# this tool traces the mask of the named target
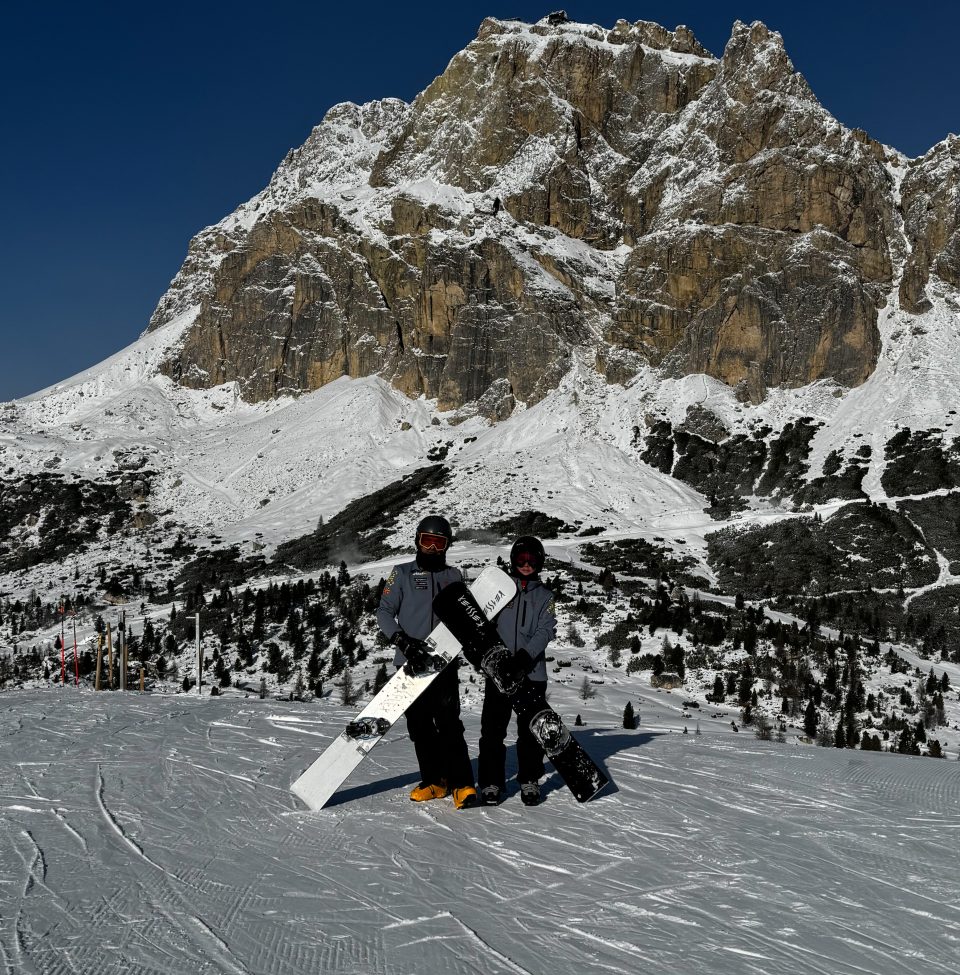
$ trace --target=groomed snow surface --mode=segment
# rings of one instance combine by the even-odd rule
[[[566,714],[583,713],[582,741],[610,772],[616,786],[588,805],[579,806],[551,772],[541,807],[525,808],[514,790],[501,807],[457,812],[448,800],[413,805],[406,796],[416,779],[413,749],[401,722],[322,812],[305,811],[288,786],[341,727],[349,712],[290,702],[56,691],[4,693],[0,704],[0,965],[8,973],[344,973],[530,975],[600,972],[870,975],[956,973],[960,906],[960,763],[756,741],[709,724],[684,736],[666,696],[641,702],[641,729],[629,732],[610,723],[611,700],[580,701],[569,688],[555,688],[555,704]],[[478,716],[465,712],[468,742],[476,755]]]

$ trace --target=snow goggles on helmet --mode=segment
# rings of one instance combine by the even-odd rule
[[[417,537],[417,546],[422,551],[440,553],[446,551],[449,544],[449,540],[445,535],[428,532],[420,532]]]
[[[533,552],[523,551],[517,551],[513,557],[513,563],[518,566],[528,565],[536,567],[537,561],[537,557]]]

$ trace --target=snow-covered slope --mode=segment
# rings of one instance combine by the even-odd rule
[[[415,779],[413,745],[395,730],[323,812],[305,812],[288,790],[289,784],[338,729],[346,714],[279,702],[146,698],[22,692],[2,697],[0,778],[0,961],[9,972],[193,973],[499,975],[710,972],[720,975],[790,971],[850,975],[951,974],[955,971],[959,860],[955,843],[960,765],[904,757],[760,743],[710,724],[685,735],[666,694],[643,701],[641,729],[626,732],[610,720],[623,702],[606,696],[585,706],[558,690],[554,702],[566,713],[583,710],[583,740],[610,772],[616,787],[587,806],[579,806],[551,775],[541,807],[526,809],[514,793],[503,806],[457,813],[448,800],[414,806],[405,796]],[[479,722],[470,715],[467,737],[475,748]]]
[[[231,542],[259,539],[269,546],[305,532],[355,499],[426,463],[445,446],[454,484],[427,504],[452,513],[463,526],[481,527],[495,516],[527,508],[543,510],[566,521],[598,525],[611,532],[686,532],[695,544],[702,529],[718,527],[703,512],[705,501],[695,490],[641,462],[642,437],[650,415],[681,424],[691,406],[705,407],[735,435],[768,424],[775,431],[802,415],[824,423],[813,441],[808,478],[818,475],[829,452],[847,453],[867,442],[874,448],[864,486],[871,498],[883,499],[884,444],[899,428],[940,429],[955,437],[960,395],[960,315],[943,299],[919,319],[890,309],[881,318],[884,347],[877,370],[864,385],[848,391],[829,383],[773,391],[758,407],[738,402],[730,388],[704,375],[667,380],[648,368],[626,387],[604,382],[586,355],[578,358],[558,389],[530,409],[521,407],[497,425],[468,412],[438,413],[432,401],[407,398],[377,377],[338,380],[313,393],[251,405],[241,400],[233,383],[205,391],[186,390],[153,370],[156,361],[189,323],[189,313],[176,325],[150,333],[104,363],[0,411],[0,464],[9,478],[47,470],[94,479],[117,467],[118,458],[141,458],[160,474],[149,505],[185,528],[212,532]]]

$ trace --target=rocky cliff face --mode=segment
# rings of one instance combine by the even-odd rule
[[[611,381],[624,381],[645,361],[675,376],[700,371],[736,387],[744,399],[760,400],[771,386],[796,386],[827,378],[852,387],[869,377],[879,356],[878,309],[891,299],[922,312],[930,286],[960,287],[957,199],[959,142],[953,137],[913,164],[832,118],[793,68],[779,36],[761,24],[736,24],[722,59],[713,58],[686,29],[620,21],[612,29],[576,24],[554,14],[535,25],[487,19],[475,39],[410,106],[396,100],[334,107],[302,147],[288,155],[262,194],[192,241],[186,262],[150,322],[154,330],[190,306],[200,306],[196,323],[163,369],[184,385],[204,387],[235,380],[251,401],[316,388],[342,375],[380,374],[406,393],[437,398],[442,410],[474,403],[492,419],[508,414],[517,401],[534,403],[559,382],[576,348],[589,347]]]
[[[923,158],[911,163],[901,188],[903,219],[910,250],[899,289],[900,304],[907,311],[918,313],[928,310],[931,304],[926,291],[933,277],[933,286],[942,291],[942,284],[954,289],[960,288],[960,149],[960,138],[952,135],[932,148]]]

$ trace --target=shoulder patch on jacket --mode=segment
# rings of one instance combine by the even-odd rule
[[[394,567],[385,583],[383,591],[383,595],[389,594],[397,576],[397,569]]]

